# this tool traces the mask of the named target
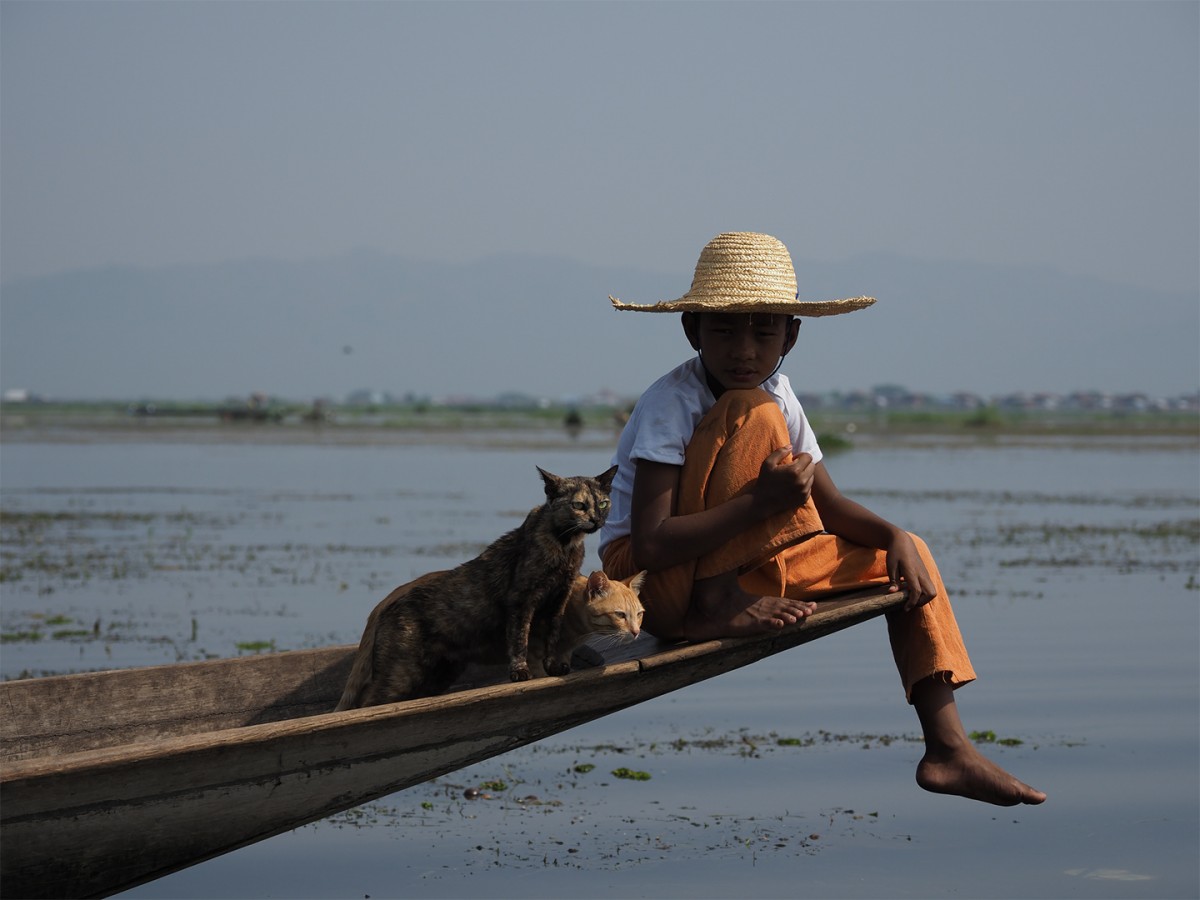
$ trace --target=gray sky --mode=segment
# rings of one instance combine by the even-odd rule
[[[284,3],[5,3],[2,14],[2,267],[4,279],[112,263],[151,265],[258,257],[298,259],[363,248],[457,261],[505,251],[533,251],[689,274],[700,246],[718,231],[745,228],[778,234],[799,258],[840,259],[862,252],[889,251],[921,258],[1035,264],[1145,287],[1197,290],[1200,199],[1198,3]]]
[[[720,230],[760,230],[782,237],[798,260],[834,262],[880,251],[921,260],[1037,266],[1143,289],[1200,292],[1200,4],[1195,2],[813,3],[405,3],[3,2],[0,11],[0,275],[4,281],[114,263],[144,267],[261,258],[306,261],[366,248],[417,259],[467,262],[499,253],[534,253],[676,274],[683,293],[700,247]]]

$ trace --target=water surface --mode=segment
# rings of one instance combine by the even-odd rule
[[[1194,441],[954,441],[913,439],[890,444],[868,442],[827,462],[841,490],[926,537],[938,558],[981,680],[958,694],[967,728],[996,734],[988,753],[1051,796],[1040,808],[999,809],[924,793],[911,780],[922,748],[876,621],[129,891],[131,897],[595,896],[600,897],[1196,897],[1200,830],[1200,562],[1197,551],[1200,474]],[[560,474],[596,474],[609,464],[610,439],[472,435],[414,441],[176,440],[133,438],[5,443],[0,460],[3,507],[0,669],[5,677],[156,663],[357,641],[369,609],[396,584],[475,554],[541,499],[536,464]],[[491,782],[508,786],[469,802],[462,791]],[[642,782],[612,776],[621,766],[651,775]]]

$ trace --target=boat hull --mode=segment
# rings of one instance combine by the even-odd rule
[[[877,616],[904,598],[877,591],[820,604],[818,614],[773,635],[668,647],[642,640],[624,653],[649,654],[561,677],[477,687],[436,697],[336,713],[311,711],[332,708],[339,696],[355,647],[275,654],[265,657],[46,679],[0,684],[0,709],[5,709],[5,762],[0,778],[0,839],[3,843],[1,892],[7,897],[64,897],[108,895],[505,752]],[[41,735],[25,736],[11,723],[57,693],[86,698],[90,711],[78,735],[58,735],[55,754],[44,714]],[[135,687],[159,698],[155,703],[142,699],[148,718],[107,735],[98,722],[114,720],[102,703],[105,691],[117,708]],[[263,708],[222,709],[256,691],[257,678],[279,689]],[[206,696],[174,724],[165,721],[173,705],[187,707],[189,684]],[[145,686],[157,682],[176,692],[175,702]]]

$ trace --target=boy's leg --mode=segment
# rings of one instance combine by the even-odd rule
[[[786,424],[777,405],[764,390],[727,390],[699,423],[688,446],[680,478],[677,509],[679,515],[695,513],[729,500],[752,487],[763,461],[778,448],[791,446]],[[692,562],[649,574],[640,592],[646,611],[644,629],[662,638],[712,637],[688,628],[689,616],[695,616],[694,602],[697,585],[742,593],[737,578],[740,569],[823,529],[811,499],[803,508],[771,517],[710,554]],[[627,577],[636,571],[627,538],[609,545],[603,564],[609,577]],[[738,633],[739,625],[733,625],[723,636]],[[742,630],[762,630],[750,624],[741,623]]]
[[[938,593],[929,603],[910,611],[892,610],[886,615],[893,654],[906,694],[921,722],[926,750],[916,772],[917,783],[926,790],[956,795],[1000,805],[1044,803],[1046,794],[1024,783],[982,755],[966,733],[958,713],[953,690],[975,678],[940,573],[924,541],[913,535],[916,545]],[[820,535],[783,551],[775,559],[742,577],[747,590],[782,591],[791,596],[813,599],[871,583],[888,584],[885,552],[852,544],[833,535]]]
[[[884,551],[857,545],[833,535],[821,534],[784,550],[773,560],[742,577],[742,587],[751,592],[781,592],[789,597],[811,601],[871,584],[885,584],[889,582]],[[913,686],[924,679],[932,677],[957,687],[976,678],[937,565],[924,541],[916,535],[912,536],[919,553],[937,589],[937,597],[912,611],[892,610],[886,616],[893,655],[907,696],[911,702]]]
[[[921,724],[925,742],[925,752],[916,772],[917,783],[924,789],[932,792],[951,794],[1003,806],[1022,804],[1040,804],[1047,799],[1046,794],[1026,784],[985,757],[967,735],[958,713],[952,685],[930,678],[917,683],[913,690],[913,704]]]
[[[664,640],[683,640],[683,623],[687,613],[694,578],[695,564],[689,563],[654,572],[648,572],[638,594],[645,610],[642,629]],[[615,540],[607,546],[602,562],[604,571],[609,578],[618,580],[630,577],[640,571],[634,562],[631,541],[627,536]]]
[[[699,423],[688,445],[677,498],[678,515],[687,515],[717,506],[752,489],[765,459],[775,450],[792,445],[783,416],[775,402],[764,390],[727,391]],[[770,558],[783,549],[823,530],[823,525],[811,498],[801,508],[777,514],[744,531],[737,538],[696,561],[696,578],[701,579],[737,571],[759,560]]]
[[[651,575],[642,590],[647,630],[664,637],[684,637],[693,610],[698,576],[701,583],[732,577],[745,594],[811,599],[873,583],[888,583],[885,553],[824,534],[814,509],[802,509],[784,522],[768,522],[767,533],[756,540],[734,542],[695,563]],[[921,720],[928,750],[917,771],[917,782],[927,790],[961,795],[998,804],[1041,803],[1046,795],[1022,783],[983,757],[965,735],[954,700],[954,688],[975,678],[938,569],[924,542],[914,536],[919,552],[939,592],[933,600],[911,612],[895,611],[886,616],[893,652],[904,687]],[[778,410],[764,392],[727,392],[728,405],[710,412],[693,438],[681,480],[680,508],[693,511],[735,496],[749,485],[767,454],[790,442]],[[627,577],[635,572],[628,538],[610,545],[603,564],[612,577]],[[770,406],[753,403],[758,393]],[[764,559],[765,549],[776,554]]]

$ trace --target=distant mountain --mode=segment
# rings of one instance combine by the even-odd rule
[[[365,387],[398,395],[490,397],[509,390],[558,399],[609,390],[631,397],[690,352],[675,316],[610,311],[607,294],[641,302],[677,297],[688,289],[691,272],[663,273],[538,256],[500,256],[464,263],[418,261],[366,251],[306,263],[257,260],[144,269],[120,267],[84,270],[6,283],[0,289],[0,388],[24,388],[47,397],[213,399],[259,390],[294,400],[341,396]],[[1140,289],[1065,275],[1050,269],[914,260],[884,255],[868,255],[837,263],[797,261],[802,297],[814,299],[870,294],[880,298],[875,308],[852,315],[806,321],[785,369],[800,391],[852,390],[889,382],[926,392],[972,391],[987,396],[1021,390],[1067,392],[1081,388],[1175,396],[1200,386],[1200,296]]]

